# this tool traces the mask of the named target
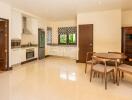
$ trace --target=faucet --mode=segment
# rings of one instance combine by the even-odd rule
[[[31,46],[33,44],[30,42],[29,41],[28,46]]]

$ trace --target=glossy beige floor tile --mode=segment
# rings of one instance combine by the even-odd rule
[[[94,78],[90,84],[89,79],[89,68],[86,76],[84,73],[84,69],[85,65],[83,64],[78,64],[73,60],[64,58],[50,57],[44,60],[38,61],[33,62],[22,65],[15,67],[13,71],[6,72],[2,73],[0,73],[0,100],[132,100],[132,77],[127,75],[125,75],[125,79],[120,83],[120,86],[117,86],[110,81],[108,83],[108,88],[106,91],[104,88],[104,83],[99,79]]]

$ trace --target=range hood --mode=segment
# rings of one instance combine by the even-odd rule
[[[31,24],[27,17],[24,16],[23,19],[23,34],[32,34],[30,30],[29,28],[28,30],[28,25]]]

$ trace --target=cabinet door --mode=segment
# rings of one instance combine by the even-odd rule
[[[38,58],[38,48],[36,46],[35,51],[35,58]]]
[[[12,49],[11,52],[11,65],[13,65],[21,63],[21,49]]]
[[[125,28],[124,31],[126,34],[132,34],[132,27],[130,28]]]
[[[26,49],[24,48],[22,49],[21,50],[21,62],[27,61],[26,60]]]
[[[21,39],[22,29],[22,16],[20,12],[13,10],[12,13],[12,23],[11,21],[12,25],[12,33],[11,38],[14,39]]]

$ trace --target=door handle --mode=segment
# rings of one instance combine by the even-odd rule
[[[7,49],[5,49],[5,53],[7,53]]]
[[[93,44],[91,43],[88,45],[93,46]]]

